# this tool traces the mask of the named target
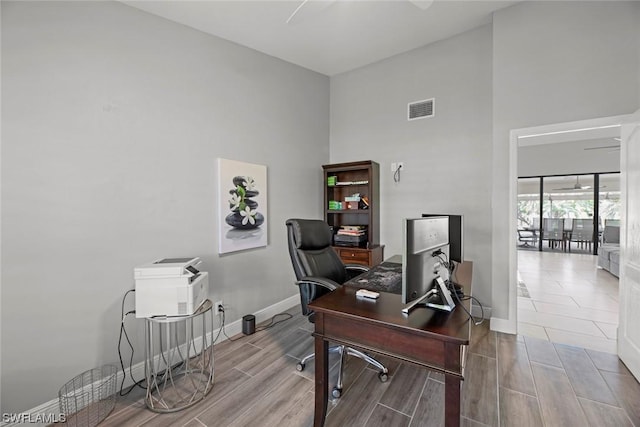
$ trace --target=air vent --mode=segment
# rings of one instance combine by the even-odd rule
[[[425,118],[434,116],[434,105],[435,99],[431,97],[431,99],[413,102],[408,104],[408,120],[413,120]]]

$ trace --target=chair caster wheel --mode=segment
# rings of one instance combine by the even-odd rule
[[[332,391],[332,396],[335,398],[340,398],[341,396],[342,390],[336,387],[334,387]]]
[[[380,382],[387,382],[388,378],[388,374],[385,372],[380,372],[378,375]]]
[[[304,364],[300,363],[299,362],[296,366],[296,370],[301,372],[302,371],[304,370],[305,366]]]

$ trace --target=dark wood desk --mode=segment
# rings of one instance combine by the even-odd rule
[[[382,292],[377,300],[355,297],[356,287],[344,286],[315,300],[309,305],[315,312],[315,409],[314,426],[323,426],[327,410],[328,398],[328,345],[330,341],[397,358],[445,374],[445,426],[460,426],[461,387],[466,347],[470,337],[470,328],[468,314],[460,306],[450,313],[424,308],[417,308],[408,315],[401,313],[403,306],[400,295]],[[466,296],[471,294],[472,262],[464,262],[457,268],[456,277],[458,283],[464,287]],[[464,301],[465,307],[469,310],[469,301]]]

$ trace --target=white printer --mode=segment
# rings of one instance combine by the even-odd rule
[[[202,262],[197,256],[192,258],[165,258],[134,268],[135,290],[135,306],[137,318],[145,318],[157,316],[180,316],[193,314],[208,296],[208,273],[199,271],[195,267]]]

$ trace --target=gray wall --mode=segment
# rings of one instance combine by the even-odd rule
[[[526,2],[498,11],[493,19],[493,175],[492,198],[493,220],[492,232],[493,248],[493,315],[504,319],[508,318],[508,266],[506,252],[511,242],[508,228],[508,164],[509,131],[513,129],[632,113],[640,106],[638,73],[638,34],[640,30],[640,2],[588,2]]]
[[[297,294],[286,246],[284,222],[287,217],[322,217],[322,164],[329,161],[329,78],[115,2],[15,3],[2,1],[2,412],[20,412],[55,398],[59,387],[80,372],[118,359],[116,349],[122,296],[133,286],[133,267],[166,256],[200,256],[205,261],[202,269],[210,273],[210,297],[226,302],[228,322]],[[216,161],[220,157],[267,165],[269,185],[269,246],[221,257],[217,254],[217,180]],[[141,320],[128,323],[134,340],[142,343]],[[144,354],[140,345],[135,362]]]
[[[461,35],[380,62],[373,65],[331,78],[331,162],[371,159],[381,164],[381,243],[385,244],[385,257],[402,252],[402,218],[419,216],[423,213],[460,213],[465,215],[465,258],[474,261],[474,294],[484,305],[491,306],[491,234],[491,74],[492,27],[488,25]],[[407,103],[435,97],[435,117],[407,121]],[[399,161],[404,162],[400,183],[394,182],[390,164]]]

